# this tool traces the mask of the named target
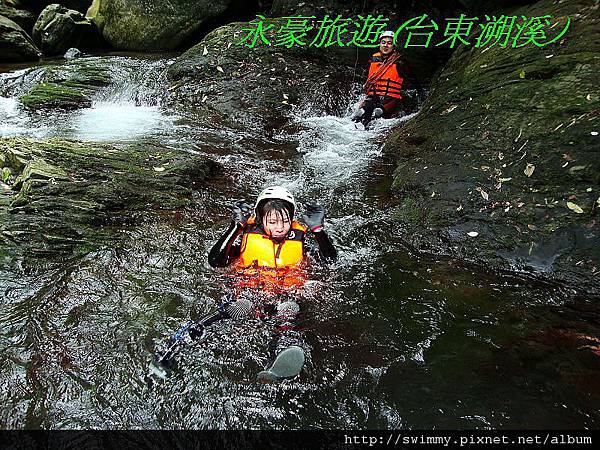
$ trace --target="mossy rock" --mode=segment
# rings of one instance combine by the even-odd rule
[[[42,82],[36,85],[25,94],[19,98],[23,105],[31,110],[46,109],[57,109],[68,110],[88,107],[91,105],[93,96],[99,88],[109,84],[111,79],[109,70],[98,62],[90,58],[72,61],[66,65],[54,67],[48,67],[42,78]]]
[[[34,23],[35,23],[36,17],[32,12],[26,10],[14,8],[0,3],[0,15],[3,16],[19,25],[22,29],[28,33],[32,31]]]
[[[165,72],[171,84],[170,90],[172,104],[182,104],[203,110],[215,120],[229,120],[238,126],[275,128],[286,123],[295,108],[302,108],[310,104],[313,112],[339,113],[346,107],[352,80],[348,75],[354,62],[355,54],[344,49],[305,47],[268,46],[259,41],[251,48],[245,44],[240,44],[245,34],[244,29],[250,26],[247,22],[236,22],[213,30],[201,42],[184,53]],[[285,17],[265,20],[267,39],[274,41],[272,32],[286,22]]]
[[[117,243],[119,239],[117,231],[119,226],[150,220],[154,211],[173,211],[193,205],[193,192],[201,187],[219,168],[212,160],[180,151],[134,145],[118,149],[105,145],[55,139],[40,141],[21,138],[2,138],[0,142],[0,154],[4,164],[11,167],[11,177],[7,182],[9,192],[4,187],[0,199],[0,243],[17,253],[32,256],[55,257],[59,255],[71,255],[83,249],[97,248],[107,243]]]
[[[37,48],[29,35],[16,23],[0,14],[0,62],[15,62],[38,61],[41,56],[41,51]]]
[[[20,97],[20,101],[28,108],[33,109],[52,109],[56,108],[65,109],[75,109],[85,107],[89,107],[91,103],[87,89],[70,88],[66,86],[55,83],[44,83],[35,86],[25,95]]]
[[[159,1],[149,2],[145,0],[94,0],[87,12],[86,16],[94,21],[106,41],[115,49],[140,51],[151,50],[168,50],[177,48],[195,34],[205,25],[225,13],[232,2],[228,0],[219,1],[201,0],[173,0],[166,2]]]
[[[69,48],[92,49],[100,47],[100,41],[98,32],[95,25],[81,13],[75,10],[69,9],[57,4],[51,4],[44,9],[40,14],[33,28],[33,39],[45,55],[53,55],[64,54]]]
[[[559,22],[556,31],[563,28],[569,16],[571,20],[569,31],[560,41],[543,48],[532,46],[517,48],[459,48],[434,82],[429,96],[418,116],[399,126],[387,139],[383,150],[398,161],[391,188],[401,209],[406,199],[419,195],[427,199],[427,212],[421,221],[412,221],[406,232],[407,240],[440,252],[463,257],[491,267],[513,270],[525,270],[541,276],[599,290],[595,274],[600,268],[600,218],[596,201],[600,194],[600,136],[600,96],[597,89],[600,79],[600,15],[597,4],[585,0],[557,3],[545,0],[509,13],[530,17],[548,14]],[[578,205],[585,211],[580,215],[567,208],[567,201]],[[480,235],[474,239],[467,236],[467,231],[477,231]]]

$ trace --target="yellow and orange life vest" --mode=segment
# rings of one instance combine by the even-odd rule
[[[384,59],[379,51],[372,56],[369,70],[366,93],[367,95],[372,96],[389,97],[398,99],[402,99],[401,90],[404,80],[399,74],[395,63],[389,64],[387,68],[380,70],[385,63]]]
[[[291,229],[286,239],[279,243],[275,242],[268,236],[262,233],[260,227],[255,226],[255,218],[248,219],[249,230],[243,234],[240,253],[240,261],[242,268],[251,267],[282,268],[295,266],[301,262],[304,256],[304,239],[307,228],[295,221],[291,224]]]

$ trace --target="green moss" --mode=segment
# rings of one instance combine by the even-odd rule
[[[157,153],[162,149],[134,145],[116,150],[110,146],[57,139],[38,141],[21,138],[0,138],[0,154],[5,161],[18,158],[21,163],[17,178],[9,191],[3,191],[0,203],[0,235],[23,252],[45,257],[60,254],[81,252],[117,238],[114,229],[109,226],[148,220],[153,210],[174,210],[190,205],[194,188],[212,175],[217,165],[205,158],[171,150],[162,155],[164,159],[148,162],[148,152]],[[169,169],[161,174],[152,169],[158,161],[169,162]]]
[[[33,110],[42,109],[52,109],[56,108],[65,110],[89,107],[93,96],[99,87],[107,85],[111,82],[110,74],[107,68],[94,61],[76,61],[64,66],[48,67],[44,77],[44,82],[34,86],[28,93],[19,98],[25,107]]]
[[[422,222],[425,217],[425,213],[422,198],[404,197],[400,204],[394,211],[394,218],[398,220],[414,227],[422,223]]]
[[[43,83],[34,87],[26,94],[20,97],[20,101],[28,108],[33,109],[48,109],[52,108],[73,109],[84,107],[88,107],[92,104],[89,96],[81,89],[67,87],[67,86],[54,83]]]
[[[487,239],[461,241],[442,251],[501,267],[512,267],[514,254],[520,263],[540,267],[536,259],[553,260],[552,275],[565,278],[576,272],[585,272],[585,265],[574,266],[576,262],[590,259],[591,248],[600,248],[597,229],[600,219],[593,205],[598,195],[595,188],[600,182],[600,139],[591,132],[599,131],[600,96],[596,93],[600,68],[600,32],[594,7],[585,2],[555,2],[544,0],[513,13],[529,16],[549,14],[553,17],[572,17],[571,30],[563,41],[544,48],[532,46],[516,49],[493,47],[489,49],[463,48],[457,50],[432,86],[429,97],[418,116],[396,128],[385,142],[384,151],[397,159],[391,190],[401,199],[395,217],[413,226],[406,239],[432,242],[432,246],[447,232],[467,221],[487,230]],[[577,214],[565,208],[568,199],[583,208],[585,214]],[[412,199],[433,194],[424,210]],[[524,173],[527,163],[536,166],[530,177]],[[591,265],[600,265],[597,252]],[[550,247],[562,238],[567,241]],[[499,178],[511,180],[500,184]],[[487,245],[491,251],[481,252]],[[538,256],[535,249],[544,249]]]

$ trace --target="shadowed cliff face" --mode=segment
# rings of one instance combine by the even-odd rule
[[[564,28],[567,16],[571,17],[571,26],[564,38],[544,48],[529,46],[520,48],[458,49],[434,83],[428,99],[417,117],[396,129],[386,142],[386,153],[397,160],[392,189],[397,203],[395,213],[404,230],[407,241],[424,251],[449,254],[495,267],[529,271],[551,278],[572,282],[573,286],[598,290],[600,239],[599,211],[600,185],[600,100],[597,89],[600,79],[600,22],[598,4],[591,1],[561,2],[542,1],[518,10],[512,14],[531,16],[548,14],[560,20],[559,29]]]

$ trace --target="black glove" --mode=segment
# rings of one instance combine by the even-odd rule
[[[236,201],[232,209],[233,215],[233,220],[237,223],[241,223],[239,224],[245,225],[247,221],[253,213],[253,207],[241,199],[240,201]]]
[[[323,207],[319,205],[314,204],[310,204],[306,206],[306,210],[302,216],[302,219],[307,226],[314,232],[320,231],[324,224],[325,211]]]

